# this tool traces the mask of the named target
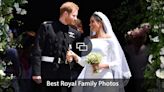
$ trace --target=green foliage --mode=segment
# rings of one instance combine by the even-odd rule
[[[148,4],[149,3],[147,14],[149,23],[152,25],[152,31],[150,32],[151,48],[150,52],[153,56],[152,60],[155,62],[149,64],[145,72],[145,76],[146,78],[151,78],[150,76],[146,76],[147,75],[153,74],[152,73],[153,72],[155,74],[157,70],[158,69],[163,68],[159,66],[163,63],[162,62],[160,58],[163,54],[159,53],[161,52],[161,48],[164,47],[164,33],[162,31],[164,28],[164,8],[163,4],[164,6],[164,1],[162,0],[147,0]],[[152,77],[155,78],[159,78],[156,76]],[[149,69],[151,69],[151,73],[150,70]],[[156,36],[156,40],[155,38]]]
[[[0,51],[1,53],[5,52],[5,51],[10,43],[11,43],[12,38],[9,37],[10,33],[9,35],[8,33],[10,29],[9,25],[12,18],[13,20],[14,16],[13,15],[16,11],[16,14],[20,14],[22,15],[26,14],[26,11],[24,9],[20,8],[19,4],[20,5],[25,4],[28,2],[25,0],[0,0]]]
[[[2,54],[5,54],[6,49],[7,49],[14,46],[12,42],[13,42],[12,39],[10,30],[10,26],[9,25],[12,18],[13,20],[14,16],[13,14],[18,14],[22,15],[26,14],[26,11],[24,9],[20,8],[19,4],[20,5],[25,4],[28,2],[25,0],[0,0],[0,87],[6,88],[10,86],[11,82],[12,78],[13,80],[13,75],[11,74],[12,75],[8,74],[10,75],[5,74],[6,68],[7,66],[11,64],[11,60],[10,62],[7,62],[7,59],[2,59]]]
[[[134,0],[132,3],[131,0],[124,0],[118,8],[112,11],[111,15],[113,20],[115,20],[116,21],[112,21],[113,28],[116,32],[117,31],[122,34],[122,36],[132,29],[136,28],[139,25],[146,22],[149,23],[152,27],[152,28],[149,34],[150,42],[149,44],[150,48],[149,64],[147,66],[145,72],[145,79],[159,79],[164,78],[164,74],[162,73],[164,66],[164,58],[163,60],[164,54],[164,1],[162,0]],[[156,85],[156,80],[151,80],[153,81],[146,81],[145,83],[146,88],[150,89],[151,88],[156,88],[160,85]],[[161,76],[157,75],[157,74],[157,70],[160,70],[158,71],[160,75]],[[150,58],[151,57],[153,58]]]
[[[164,45],[164,32],[162,32],[162,30],[164,31],[164,1],[162,0],[135,0],[132,2],[129,1],[131,0],[126,0],[121,3],[122,4],[118,8],[112,11],[111,15],[114,21],[112,22],[113,28],[116,30],[114,31],[118,31],[122,33],[125,33],[134,28],[135,28],[142,23],[143,23],[147,22],[151,24],[152,28],[151,32],[150,33],[150,41],[151,39],[150,46],[151,48],[150,53],[154,55],[153,56],[154,61],[159,62],[160,62],[160,60],[159,58],[161,54],[159,53],[161,49]],[[154,67],[157,65],[154,66],[154,63],[150,64]],[[157,39],[152,39],[155,37],[157,37]]]

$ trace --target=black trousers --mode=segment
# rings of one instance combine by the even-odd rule
[[[69,64],[62,64],[52,63],[46,62],[42,62],[41,65],[41,71],[42,81],[42,85],[41,92],[71,92],[71,88],[69,88],[66,86],[61,86],[60,83],[61,81],[65,81],[70,82],[71,80],[71,72]]]

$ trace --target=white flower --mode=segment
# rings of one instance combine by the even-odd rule
[[[14,7],[17,8],[19,8],[19,3],[14,3]]]
[[[164,27],[164,24],[162,22],[161,27]]]
[[[164,29],[161,29],[161,33],[163,33],[164,35]]]
[[[29,2],[27,0],[23,0],[22,3],[23,4],[27,4]]]
[[[153,56],[151,53],[148,58],[148,61],[151,63],[155,62],[152,60]]]
[[[5,18],[1,17],[0,18],[0,23],[4,23],[5,22]]]
[[[10,79],[13,79],[15,77],[12,73],[10,76]]]
[[[156,76],[159,78],[164,79],[164,70],[162,69],[158,69],[156,72]]]
[[[1,52],[4,51],[2,47],[0,45],[0,50]]]
[[[164,55],[164,48],[163,46],[160,50],[160,55]]]
[[[152,39],[152,37],[153,36],[149,35],[149,38]]]
[[[3,62],[0,63],[5,66],[6,66],[6,64],[4,60]]]
[[[148,5],[147,10],[151,10],[151,6],[149,6]]]
[[[16,11],[16,13],[22,15],[28,14],[26,13],[28,12],[24,9],[20,8],[16,8],[17,13]]]
[[[15,13],[20,14],[22,10],[21,8],[16,8],[16,10],[17,12]]]
[[[150,2],[150,0],[145,0],[148,2]]]
[[[2,0],[0,0],[0,7],[2,4]]]
[[[161,63],[164,64],[164,56],[160,56]]]
[[[154,29],[158,29],[160,27],[158,25],[154,25]]]
[[[27,11],[24,9],[20,8],[18,3],[15,3],[14,6],[16,10],[16,13],[19,14],[23,15],[27,14]],[[25,3],[27,2],[28,3],[26,0],[22,1]]]
[[[151,36],[150,39],[151,40],[154,42],[159,42],[159,36],[157,36],[153,38]]]
[[[164,69],[164,64],[161,63],[160,66],[160,68]]]
[[[12,65],[13,63],[11,61],[6,64],[8,65]]]
[[[26,13],[28,12],[24,9],[22,9],[20,13],[22,15],[28,14]]]
[[[0,74],[1,76],[5,76],[6,75],[3,70],[0,70]]]
[[[8,31],[9,31],[9,25],[7,24],[5,24],[5,30]]]
[[[6,77],[6,79],[10,80],[14,79],[15,76],[12,74],[11,75]]]
[[[16,10],[16,13],[19,14],[23,15],[27,14],[27,11],[26,10],[19,7],[19,4],[15,3],[14,6]]]

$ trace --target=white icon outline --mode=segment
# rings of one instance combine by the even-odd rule
[[[76,49],[79,49],[79,51],[88,51],[88,46],[84,44],[86,43],[82,42],[77,42],[76,45]],[[85,49],[84,50],[84,48],[85,48]]]

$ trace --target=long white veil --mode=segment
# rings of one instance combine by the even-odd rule
[[[95,15],[99,16],[102,20],[104,27],[104,31],[111,36],[111,39],[115,47],[112,49],[117,50],[118,54],[117,52],[118,56],[117,57],[117,62],[121,65],[113,69],[114,73],[113,71],[114,75],[114,78],[123,79],[129,79],[131,77],[131,73],[129,67],[127,63],[127,61],[125,57],[124,53],[119,42],[112,29],[111,23],[110,22],[106,15],[105,15],[101,12],[94,12]]]

